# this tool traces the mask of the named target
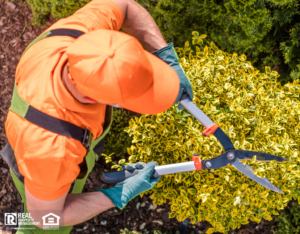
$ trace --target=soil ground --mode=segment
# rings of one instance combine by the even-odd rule
[[[24,1],[14,1],[0,0],[0,150],[5,145],[7,141],[4,128],[5,121],[8,111],[12,94],[15,70],[22,53],[28,44],[40,34],[44,30],[56,21],[50,16],[44,29],[37,26],[24,27],[31,22],[32,13],[31,10]],[[143,198],[137,197],[130,202],[123,211],[116,208],[114,208],[102,213],[87,221],[81,224],[74,226],[71,233],[100,233],[119,234],[121,229],[126,228],[143,232],[147,231],[159,230],[163,232],[175,233],[179,224],[176,219],[169,219],[168,215],[170,211],[168,204],[152,208],[152,202],[148,196],[144,196]],[[20,196],[13,183],[6,163],[0,158],[0,233],[15,233],[9,227],[4,225],[4,213],[9,212],[20,212],[21,208],[21,203]],[[231,231],[230,233],[239,234],[271,234],[271,228],[275,221],[264,221],[258,224],[251,221],[248,225],[243,225],[240,229]],[[105,165],[104,161],[99,161],[94,170],[90,175],[84,190],[85,192],[94,191],[98,188],[106,188],[109,186],[99,179],[99,172],[110,168]],[[192,233],[197,234],[204,233],[211,225],[206,222],[201,222],[194,225],[190,224],[187,233]]]

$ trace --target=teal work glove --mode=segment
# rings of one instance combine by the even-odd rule
[[[143,169],[146,165],[146,163],[140,162],[139,162],[135,164],[125,164],[121,165],[122,169],[124,170],[128,170]]]
[[[177,54],[173,46],[173,43],[169,43],[168,46],[164,47],[157,51],[151,53],[156,56],[171,66],[176,72],[179,78],[180,82],[180,88],[179,93],[174,103],[175,104],[179,102],[181,98],[184,93],[188,94],[191,100],[193,100],[193,89],[192,84],[186,75],[183,69],[179,63]],[[178,106],[179,110],[184,108],[180,103]]]
[[[98,191],[100,191],[106,195],[113,203],[117,208],[118,206],[121,210],[122,209],[126,206],[128,202],[141,193],[146,191],[152,188],[157,183],[160,178],[151,179],[150,177],[153,171],[154,171],[154,167],[158,164],[155,162],[149,162],[140,172],[140,173],[121,182],[116,184],[116,186],[108,189],[98,189]]]

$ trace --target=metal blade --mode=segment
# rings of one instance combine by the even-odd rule
[[[237,158],[240,160],[247,160],[251,159],[256,155],[257,162],[258,161],[267,162],[273,160],[275,160],[279,162],[288,161],[289,161],[289,159],[282,157],[270,154],[259,152],[249,151],[239,150],[235,150],[236,159]]]
[[[261,178],[255,175],[254,172],[253,168],[246,164],[244,165],[239,161],[236,160],[235,162],[231,164],[234,167],[239,171],[250,178],[251,179],[263,186],[275,192],[277,192],[283,194],[283,192],[269,181],[267,178]]]

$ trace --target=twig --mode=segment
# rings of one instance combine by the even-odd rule
[[[0,110],[6,114],[9,113],[7,112],[1,108],[0,109]]]
[[[22,31],[19,35],[19,38],[21,38],[25,31],[28,26],[33,25],[33,23],[29,23],[25,25]]]

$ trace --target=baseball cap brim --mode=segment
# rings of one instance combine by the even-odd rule
[[[151,87],[141,96],[133,100],[126,102],[117,104],[131,111],[143,114],[157,114],[165,111],[172,106],[176,99],[178,95],[180,86],[180,82],[177,74],[173,68],[163,61],[149,52],[145,51],[148,58],[153,69],[153,83]],[[140,78],[143,79],[143,77]]]

